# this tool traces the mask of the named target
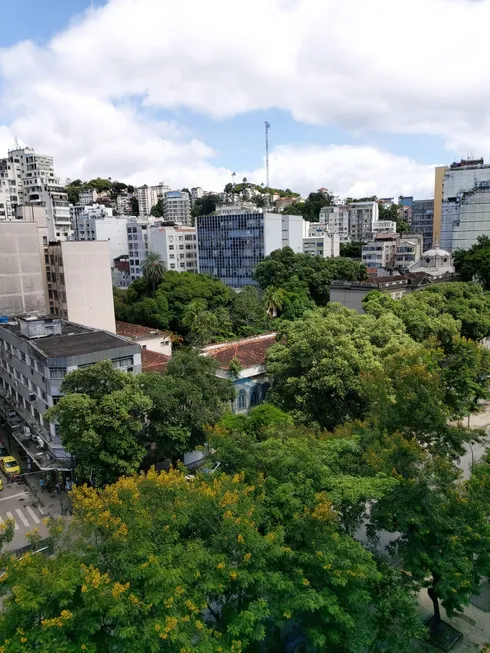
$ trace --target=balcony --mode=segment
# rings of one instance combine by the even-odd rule
[[[62,471],[71,471],[71,457],[60,445],[53,442],[47,443],[51,438],[50,434],[34,420],[31,414],[15,401],[4,388],[0,386],[0,415],[9,427],[15,440],[37,465],[41,471],[57,470]]]

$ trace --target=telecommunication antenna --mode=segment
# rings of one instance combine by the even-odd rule
[[[267,121],[265,121],[265,149],[266,157],[265,155],[266,169],[266,183],[268,189],[269,187],[269,145],[268,134],[270,127],[270,123]]]

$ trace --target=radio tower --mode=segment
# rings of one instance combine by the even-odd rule
[[[267,121],[265,121],[265,149],[266,157],[265,155],[266,169],[266,183],[268,189],[269,187],[269,145],[268,134],[270,126],[270,123]]]

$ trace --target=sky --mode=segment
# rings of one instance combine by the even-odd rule
[[[2,4],[2,28],[0,32],[0,158],[18,142],[55,157],[55,168],[62,180],[100,176],[136,184],[166,182],[174,188],[198,186],[219,192],[234,177],[265,184],[264,121],[270,122],[270,184],[306,194],[323,186],[344,197],[412,195],[419,200],[433,197],[434,167],[470,156],[490,158],[490,58],[487,53],[487,27],[490,23],[490,0],[249,0],[246,5],[225,0],[23,0]]]

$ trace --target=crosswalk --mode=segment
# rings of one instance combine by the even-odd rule
[[[14,531],[34,528],[40,524],[44,516],[44,512],[41,506],[32,507],[28,505],[23,505],[22,508],[16,508],[12,511],[7,511],[2,515],[0,513],[0,524],[4,523],[9,519],[14,521]]]

